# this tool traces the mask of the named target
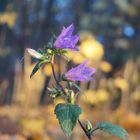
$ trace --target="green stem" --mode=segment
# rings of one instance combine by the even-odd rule
[[[90,131],[91,134],[95,132],[95,131],[99,129],[100,128],[96,128]]]
[[[53,75],[57,85],[59,86],[65,95],[67,95],[67,94],[63,87],[59,82],[59,81],[56,76],[53,64],[51,62],[51,64]]]

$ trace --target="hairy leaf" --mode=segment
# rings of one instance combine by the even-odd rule
[[[75,126],[80,114],[82,113],[80,112],[82,112],[80,107],[78,105],[66,104],[58,104],[55,109],[55,113],[59,121],[59,123],[65,135],[68,137],[71,135],[72,131]]]
[[[99,129],[107,132],[120,138],[124,140],[126,135],[128,135],[127,131],[121,127],[117,125],[115,125],[109,122],[101,122],[97,124],[96,129]]]

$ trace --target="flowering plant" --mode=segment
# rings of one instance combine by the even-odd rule
[[[75,104],[75,99],[77,94],[80,89],[80,87],[75,83],[78,81],[88,81],[93,80],[95,79],[91,76],[96,72],[95,68],[87,68],[88,60],[85,61],[81,64],[73,68],[66,72],[58,79],[55,72],[54,65],[55,57],[57,57],[57,55],[62,56],[66,56],[67,50],[70,49],[74,51],[78,51],[79,49],[76,45],[79,39],[78,35],[71,36],[74,30],[74,25],[72,24],[66,28],[64,26],[63,29],[59,36],[56,39],[56,37],[50,42],[48,44],[43,50],[38,51],[32,50],[34,49],[27,48],[27,50],[31,56],[35,58],[37,61],[37,63],[32,72],[30,76],[31,77],[37,72],[44,63],[50,63],[55,81],[57,86],[54,88],[48,88],[49,94],[52,98],[56,98],[61,96],[65,99],[66,103],[61,103],[57,105],[56,106],[54,111],[61,127],[65,135],[69,138],[77,122],[78,122],[88,139],[91,140],[94,132],[98,130],[102,130],[119,137],[119,138],[124,139],[127,134],[126,130],[125,130],[121,127],[117,125],[113,125],[112,123],[108,122],[100,122],[95,125],[95,127],[92,126],[91,122],[87,120],[87,121],[84,125],[79,118],[81,113],[82,113],[82,110],[79,105]],[[61,83],[61,81],[66,82],[66,86],[64,87]],[[73,87],[78,88],[76,92]]]

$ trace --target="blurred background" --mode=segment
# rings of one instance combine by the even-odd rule
[[[63,26],[67,26],[74,22],[75,28],[75,33],[79,32],[80,38],[79,44],[80,52],[69,52],[68,56],[71,60],[68,64],[62,57],[56,60],[55,66],[58,76],[69,69],[73,66],[82,63],[84,60],[89,59],[89,66],[96,68],[95,81],[86,83],[79,83],[82,89],[77,101],[84,110],[80,120],[86,121],[87,118],[94,124],[100,121],[110,121],[123,127],[129,132],[128,140],[140,140],[140,54],[140,0],[0,0],[0,140],[61,140],[66,139],[59,126],[54,114],[54,106],[59,103],[64,102],[61,98],[54,101],[47,95],[47,87],[53,85],[53,79],[50,66],[46,64],[40,71],[36,73],[34,77],[30,80],[29,76],[35,63],[24,49],[29,48],[38,49],[43,47],[50,40],[52,33],[59,34]],[[74,130],[71,140],[78,139],[76,140],[87,139],[78,124]],[[103,133],[96,133],[93,140],[118,140],[118,139],[107,134]]]

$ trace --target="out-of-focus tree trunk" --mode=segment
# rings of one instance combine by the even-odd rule
[[[46,10],[47,14],[47,17],[43,23],[41,24],[43,24],[42,27],[42,32],[43,42],[45,42],[47,36],[49,36],[51,24],[51,19],[53,15],[52,10],[53,4],[53,0],[49,0],[48,4],[46,4],[46,8],[47,12]],[[45,78],[45,82],[40,98],[40,104],[42,104],[42,106],[45,102],[45,97],[47,89],[50,79],[50,77],[46,76]]]

